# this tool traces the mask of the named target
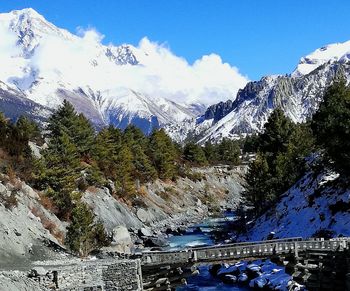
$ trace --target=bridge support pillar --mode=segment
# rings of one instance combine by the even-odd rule
[[[294,252],[295,258],[298,258],[298,242],[294,242]]]

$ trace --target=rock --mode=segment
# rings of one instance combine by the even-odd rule
[[[45,276],[48,272],[47,270],[42,267],[34,267],[31,271],[32,274],[36,276]]]
[[[24,194],[25,195],[34,199],[39,199],[39,196],[37,192],[35,191],[29,186],[25,184],[23,184],[21,189]]]
[[[209,269],[209,273],[213,276],[217,276],[218,273],[222,266],[221,264],[214,264],[210,266]]]
[[[0,184],[0,194],[2,194],[6,192],[7,190],[6,186],[1,183]]]
[[[243,273],[240,275],[239,274],[238,281],[238,282],[242,282],[241,283],[248,281],[248,277],[247,274]]]
[[[113,193],[116,191],[114,182],[112,180],[108,179],[107,181],[109,190]]]
[[[227,274],[225,275],[224,275],[221,279],[223,283],[228,284],[235,284],[237,281],[237,277],[233,275]]]
[[[146,223],[150,223],[152,220],[150,215],[149,212],[148,212],[142,208],[141,208],[139,209],[138,209],[136,214],[138,218],[139,218],[141,222]]]
[[[128,230],[125,226],[118,226],[113,229],[113,240],[111,244],[114,250],[118,252],[125,253],[130,253],[130,249],[132,246],[132,242],[130,234]]]
[[[140,228],[138,231],[138,235],[141,236],[149,237],[153,235],[150,229],[148,228],[142,227],[144,228]]]
[[[167,241],[164,238],[160,237],[149,237],[151,238],[147,238],[147,239],[144,243],[145,247],[165,247],[169,245]]]

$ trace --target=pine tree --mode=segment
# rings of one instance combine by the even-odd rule
[[[185,145],[183,153],[185,160],[186,160],[196,165],[206,165],[208,162],[206,158],[205,154],[201,146],[198,145],[192,142],[190,142]]]
[[[77,114],[72,104],[70,103],[66,100],[64,100],[61,106],[59,106],[57,110],[52,114],[48,120],[48,126],[47,128],[49,132],[48,136],[51,138],[52,137],[56,137],[60,135],[64,132],[70,136],[72,139],[72,134],[74,133],[75,123],[77,118]]]
[[[150,137],[149,150],[149,154],[153,162],[154,166],[157,170],[158,174],[161,179],[171,179],[176,176],[177,168],[176,166],[177,152],[175,147],[169,136],[168,136],[162,128],[153,132]]]
[[[217,148],[219,159],[222,163],[228,164],[235,165],[239,164],[240,160],[239,156],[240,154],[240,148],[238,142],[224,137],[220,144],[218,144],[218,150]]]
[[[87,256],[92,251],[101,247],[107,245],[108,242],[103,225],[99,223],[97,225],[94,221],[94,216],[90,209],[86,205],[82,203],[77,203],[72,210],[71,221],[70,225],[67,228],[67,233],[66,242],[70,249],[74,252],[78,254],[83,257]]]
[[[346,80],[338,80],[326,90],[323,102],[321,102],[319,109],[314,116],[312,122],[312,128],[317,140],[318,144],[325,149],[327,159],[332,162],[329,164],[342,174],[346,176],[350,176],[350,89],[346,85]]]
[[[115,163],[118,170],[116,174],[116,182],[117,190],[120,195],[124,196],[131,195],[135,193],[135,182],[133,178],[133,173],[135,169],[133,163],[133,156],[131,151],[125,143],[121,148],[117,156]]]
[[[76,182],[80,175],[80,163],[77,150],[67,133],[63,132],[59,136],[51,138],[49,142],[48,147],[43,153],[42,161],[41,161],[36,178],[37,182],[43,190],[47,190],[54,200],[59,210],[59,216],[64,217],[69,213],[72,207],[71,193],[76,189]]]
[[[279,107],[273,111],[269,117],[267,122],[264,127],[264,130],[259,139],[260,144],[259,145],[259,150],[266,153],[268,157],[273,157],[274,153],[282,152],[286,151],[288,144],[290,136],[295,129],[295,126],[291,120],[285,116],[283,111]]]
[[[258,153],[255,160],[250,164],[248,172],[245,177],[247,186],[246,184],[245,196],[248,202],[250,202],[255,208],[256,215],[258,214],[268,206],[274,198],[274,195],[269,187],[268,181],[271,179],[269,168],[266,158],[262,153]]]
[[[207,161],[211,164],[216,163],[218,160],[218,155],[216,147],[209,141],[207,141],[204,146],[204,150],[203,148]]]
[[[95,131],[89,120],[82,114],[80,114],[75,117],[74,125],[73,123],[72,130],[70,131],[70,135],[77,148],[80,157],[89,160],[92,154],[94,143],[95,135]]]

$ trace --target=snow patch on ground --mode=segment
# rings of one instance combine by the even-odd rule
[[[247,240],[256,241],[266,239],[270,232],[275,232],[275,238],[298,237],[308,238],[314,235],[317,231],[324,230],[328,230],[334,232],[334,236],[350,236],[350,189],[340,186],[339,175],[332,172],[325,172],[318,174],[313,172],[309,172],[284,194],[275,208],[271,209],[266,213],[253,222],[251,227],[247,234],[241,235],[239,239],[243,241]]]

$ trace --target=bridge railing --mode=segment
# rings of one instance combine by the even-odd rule
[[[281,239],[255,242],[239,243],[206,247],[198,247],[180,251],[169,251],[151,252],[143,253],[142,258],[142,263],[146,265],[151,264],[149,265],[171,264],[203,261],[209,261],[235,259],[241,259],[255,257],[266,257],[275,254],[286,254],[292,252],[296,255],[300,252],[308,250],[323,250],[336,250],[340,248],[348,248],[350,242],[350,238],[343,238],[327,240],[321,239],[302,240],[301,238],[291,238],[289,239]]]

